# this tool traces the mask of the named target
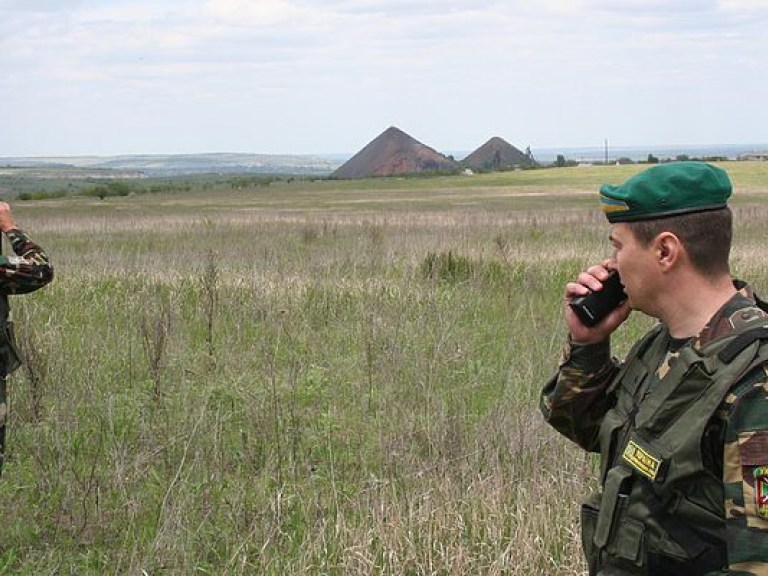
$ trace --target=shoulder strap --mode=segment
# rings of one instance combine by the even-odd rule
[[[663,328],[662,324],[658,323],[650,330],[637,342],[633,346],[627,354],[619,372],[614,377],[612,382],[606,393],[611,393],[625,380],[624,376],[633,364],[633,362],[642,362],[651,345],[656,341],[658,336]],[[639,384],[639,382],[635,382],[633,386]],[[630,391],[634,394],[634,390]]]
[[[768,302],[762,299],[756,294],[753,293],[753,297],[758,308],[768,313]]]
[[[745,349],[755,341],[759,341],[768,340],[768,325],[764,325],[759,327],[748,330],[739,334],[724,348],[718,354],[718,358],[725,363],[729,363]]]

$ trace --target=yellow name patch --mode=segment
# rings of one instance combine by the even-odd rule
[[[642,474],[652,480],[655,480],[661,465],[661,461],[653,456],[636,443],[631,440],[627,445],[622,455],[623,459]]]

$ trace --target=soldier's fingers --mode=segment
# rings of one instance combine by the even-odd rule
[[[580,273],[577,279],[577,282],[592,291],[600,290],[602,287],[602,281],[607,277],[607,273],[601,266],[598,270],[594,267],[588,270],[588,271]]]
[[[610,273],[610,260],[606,260],[600,264],[588,268],[586,272],[597,278],[598,280],[603,281],[609,277]]]
[[[570,282],[566,284],[565,290],[565,294],[566,300],[570,300],[576,297],[583,296],[587,295],[590,291],[590,289],[582,283],[576,282]]]

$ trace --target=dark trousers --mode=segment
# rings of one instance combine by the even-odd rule
[[[6,452],[5,448],[7,412],[6,391],[6,382],[5,378],[0,378],[0,477],[2,474],[2,470],[5,459]]]

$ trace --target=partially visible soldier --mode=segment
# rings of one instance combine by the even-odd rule
[[[14,294],[23,294],[35,291],[49,283],[53,277],[53,269],[47,256],[40,246],[31,241],[24,232],[17,227],[8,204],[0,201],[0,230],[9,241],[15,255],[0,255],[0,475],[5,458],[5,438],[7,413],[6,392],[6,377],[20,365],[21,361],[13,337],[12,325],[9,319],[9,307],[8,296]]]
[[[601,204],[611,226],[613,257],[587,269],[565,287],[564,310],[570,337],[559,371],[543,388],[540,408],[549,424],[582,447],[601,454],[601,490],[582,506],[582,542],[591,575],[768,575],[768,308],[745,282],[731,279],[729,263],[733,219],[727,201],[731,194],[731,183],[724,170],[699,161],[655,165],[619,185],[601,187]],[[611,271],[619,271],[627,300],[592,328],[581,321],[569,304],[575,299],[601,290]],[[659,320],[658,324],[632,348],[623,363],[611,358],[609,337],[635,309]]]

